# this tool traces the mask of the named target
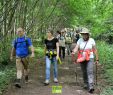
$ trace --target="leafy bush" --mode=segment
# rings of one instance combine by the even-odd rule
[[[14,65],[10,65],[6,66],[4,68],[0,69],[0,95],[4,89],[7,88],[9,83],[10,83],[11,79],[15,77],[16,73],[16,69],[15,71]]]
[[[11,49],[10,51],[11,47],[11,40],[9,40],[1,42],[0,47],[1,47],[0,54],[1,58],[0,56],[0,63],[4,65],[8,65],[10,58],[9,60],[10,56],[10,53]]]
[[[102,92],[101,91],[100,95],[113,95],[113,88],[109,87],[105,87],[107,88],[104,88]]]
[[[36,56],[41,57],[45,56],[44,55],[44,47],[35,47],[35,52]]]
[[[105,72],[103,77],[106,79],[107,84],[111,84],[109,85],[113,86],[113,47],[112,49],[113,45],[110,45],[103,41],[98,41],[97,44],[98,51],[99,57],[99,59],[100,63],[104,66],[103,70],[104,68],[104,72]],[[103,90],[100,95],[113,95],[113,88],[112,87],[108,87],[104,89]]]
[[[113,42],[113,32],[106,32],[97,36],[95,36],[95,39],[99,40],[103,40],[110,44],[112,44]]]
[[[106,65],[107,66],[111,66],[112,64],[111,63],[113,62],[112,58],[113,60],[112,55],[113,57],[113,47],[112,49],[113,45],[110,45],[103,41],[99,41],[97,42],[97,46],[99,57],[100,63]]]

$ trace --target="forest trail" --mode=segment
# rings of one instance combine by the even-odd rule
[[[58,80],[59,78],[59,83],[57,83],[57,84],[53,82],[52,71],[51,74],[51,78],[50,85],[46,86],[45,87],[43,83],[45,79],[45,65],[44,58],[42,59],[43,58],[34,61],[36,62],[30,66],[30,76],[31,82],[27,84],[26,85],[23,81],[22,85],[22,89],[21,87],[20,89],[15,87],[13,83],[11,83],[11,84],[7,90],[8,91],[5,91],[3,95],[99,95],[99,91],[97,90],[95,90],[94,94],[89,94],[86,89],[85,91],[82,86],[83,86],[82,76],[81,71],[79,64],[73,64],[71,60],[71,57],[67,55],[66,56],[65,60],[61,61],[63,62],[63,64],[58,66],[58,71],[59,75]],[[61,88],[62,93],[58,94],[53,94],[52,91],[52,86],[62,86],[62,90]],[[77,82],[76,79],[76,73],[74,72],[77,72]],[[95,88],[97,88],[96,85]],[[99,74],[98,76],[100,76]],[[51,66],[52,68],[52,65]]]

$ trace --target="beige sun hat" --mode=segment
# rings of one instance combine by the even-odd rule
[[[81,34],[90,34],[89,30],[88,29],[83,27],[80,33]]]

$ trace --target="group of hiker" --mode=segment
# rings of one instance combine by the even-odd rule
[[[57,35],[56,38],[58,39],[59,43],[59,57],[62,59],[66,58],[65,57],[65,51],[67,51],[67,54],[70,55],[73,48],[72,45],[74,44],[75,45],[80,37],[79,30],[73,31],[72,31],[68,29],[62,29],[61,31],[57,31]]]
[[[96,56],[96,61],[97,65],[99,60],[98,58],[98,55],[96,47],[96,44],[93,38],[90,37],[91,34],[90,33],[88,29],[83,27],[83,28],[79,30],[73,31],[69,29],[63,29],[61,30],[56,32],[57,35],[55,37],[54,34],[55,32],[52,29],[48,29],[48,31],[46,33],[47,38],[44,40],[45,48],[44,50],[45,54],[45,62],[46,66],[45,71],[45,79],[44,86],[49,85],[50,79],[50,69],[52,64],[54,68],[53,72],[54,76],[53,82],[58,83],[58,70],[57,63],[59,58],[62,60],[66,59],[65,58],[65,53],[66,51],[68,55],[74,55],[77,53],[78,53],[78,57],[77,58],[76,63],[80,63],[81,69],[83,74],[84,86],[82,87],[89,89],[87,90],[91,93],[93,93],[94,89],[94,74],[93,70],[94,60],[94,56]],[[17,74],[17,78],[15,81],[15,86],[21,88],[21,82],[23,73],[23,69],[24,71],[25,82],[28,83],[29,79],[28,75],[28,71],[29,57],[34,57],[34,47],[33,47],[31,39],[26,36],[24,29],[18,27],[17,32],[18,37],[13,40],[12,47],[13,47],[11,53],[11,61],[13,58],[14,54],[16,54],[16,62]],[[77,44],[72,49],[71,47],[73,43]],[[29,56],[29,49],[31,49],[31,56]]]

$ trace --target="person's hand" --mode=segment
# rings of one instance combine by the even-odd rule
[[[71,56],[73,63],[75,60],[75,56],[72,52],[71,54]]]
[[[34,53],[32,53],[31,56],[32,58],[35,57]]]
[[[95,64],[99,67],[101,67],[101,63],[100,65],[99,60],[96,60]]]
[[[100,61],[96,60],[95,64],[99,64],[99,62]]]
[[[58,54],[56,57],[57,61],[59,58]]]
[[[71,55],[75,55],[75,53],[76,52],[72,51]]]

